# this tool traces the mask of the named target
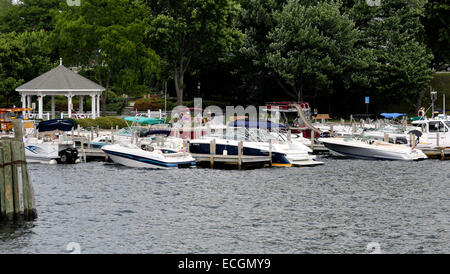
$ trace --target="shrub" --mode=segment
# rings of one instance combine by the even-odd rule
[[[78,123],[82,128],[88,129],[91,127],[97,127],[97,126],[102,129],[110,129],[111,127],[115,128],[117,126],[120,128],[126,127],[128,126],[124,119],[122,119],[114,117],[99,117],[95,119],[96,120],[90,118],[74,120],[77,126]]]
[[[134,105],[134,109],[140,111],[155,110],[164,109],[164,100],[160,98],[159,98],[155,95],[153,95],[149,98],[145,98],[136,100]]]
[[[97,124],[94,119],[88,118],[84,119],[77,119],[76,122],[77,126],[79,123],[80,127],[87,129],[91,127],[96,127],[97,125]]]

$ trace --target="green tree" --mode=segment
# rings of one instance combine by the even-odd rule
[[[52,65],[49,57],[50,49],[46,41],[47,33],[43,31],[37,32],[26,32],[19,34],[14,33],[0,34],[0,99],[1,105],[5,107],[14,104],[19,105],[20,101],[19,94],[14,90],[21,84],[32,79],[42,73],[47,71]]]
[[[12,5],[10,0],[0,0],[0,32],[15,32],[20,33],[26,31],[44,30],[49,31],[54,28],[51,12],[56,9],[59,9],[60,5],[66,5],[66,1],[56,0],[22,0],[13,5]]]
[[[450,67],[450,0],[436,0],[434,1],[428,1],[425,7],[425,15],[422,19],[422,22],[425,28],[427,45],[432,51],[434,55],[434,65],[436,69],[445,69]]]
[[[240,33],[233,24],[233,18],[238,15],[239,7],[237,1],[229,0],[185,0],[181,1],[175,0],[151,0],[145,2],[153,14],[153,17],[149,23],[147,31],[152,46],[164,60],[167,69],[173,76],[177,97],[177,103],[182,105],[183,99],[183,93],[185,86],[185,74],[190,66],[192,59],[203,58],[213,58],[210,56],[222,56],[233,49],[233,44],[239,41],[241,36]]]
[[[334,79],[341,81],[347,81],[347,87],[354,81],[368,82],[366,78],[356,74],[356,67],[361,66],[356,58],[364,58],[356,46],[359,38],[354,22],[345,14],[340,13],[340,2],[328,1],[321,1],[313,5],[303,5],[299,0],[289,0],[282,10],[275,13],[276,25],[268,35],[270,42],[266,66],[276,72],[284,81],[287,85],[280,83],[284,91],[300,102],[303,98],[304,92],[317,93],[321,91],[329,93],[333,84]]]
[[[53,37],[54,44],[67,64],[79,66],[86,72],[93,72],[98,83],[108,90],[115,84],[127,93],[126,89],[133,89],[136,85],[145,83],[146,80],[159,72],[159,58],[153,50],[146,46],[145,33],[146,24],[143,17],[143,10],[141,5],[128,0],[83,0],[81,6],[66,7],[56,15],[56,25]],[[108,92],[104,92],[101,97],[102,109],[105,112]]]
[[[241,90],[250,101],[259,101],[263,97],[267,97],[274,98],[273,89],[279,88],[278,84],[281,80],[279,75],[275,74],[270,68],[266,67],[267,57],[270,41],[267,35],[276,26],[276,21],[274,17],[274,12],[281,10],[287,0],[241,0],[241,11],[237,19],[237,25],[244,35],[242,45],[236,50],[234,55],[230,58],[235,67],[234,73],[239,76],[242,83]]]
[[[431,78],[431,72],[430,65],[432,57],[423,41],[424,29],[420,21],[424,14],[424,8],[425,0],[401,0],[381,1],[381,6],[368,6],[365,0],[358,0],[351,10],[352,17],[361,30],[362,36],[361,42],[364,47],[372,51],[376,59],[376,65],[370,68],[367,73],[374,81],[372,89],[367,92],[375,96],[381,101],[393,103],[407,102],[412,109],[420,107],[421,100]]]

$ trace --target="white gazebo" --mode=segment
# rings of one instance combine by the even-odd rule
[[[68,117],[72,119],[72,113],[73,109],[72,98],[75,96],[80,96],[79,101],[79,113],[84,114],[83,107],[83,96],[91,96],[92,100],[92,108],[91,115],[85,115],[90,116],[94,119],[100,116],[100,97],[105,88],[63,66],[61,58],[59,66],[32,80],[20,86],[16,89],[21,95],[22,107],[32,108],[32,96],[37,96],[38,102],[38,118],[43,120],[43,98],[46,96],[51,96],[51,116],[53,120],[55,117],[55,96],[60,95],[65,95],[68,99]]]

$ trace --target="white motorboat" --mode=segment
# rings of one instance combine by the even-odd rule
[[[71,120],[54,119],[56,120],[51,120],[40,122],[37,127],[36,132],[31,132],[24,136],[24,141],[26,161],[29,163],[55,163],[72,164],[77,162],[78,158],[78,150],[74,147],[74,143],[70,139],[65,137],[61,132],[66,132],[72,129],[74,124]]]
[[[258,156],[268,156],[270,149],[270,141],[272,145],[272,166],[313,166],[323,164],[323,163],[315,160],[316,156],[309,154],[310,149],[300,143],[287,143],[271,135],[267,131],[256,128],[234,127],[229,127],[198,139],[190,140],[190,152],[194,154],[210,154],[210,141],[215,138],[215,150],[217,154],[230,155],[238,155],[238,145],[241,140],[243,144],[243,155]]]
[[[319,141],[323,143],[328,149],[340,155],[357,158],[366,159],[391,160],[420,160],[428,158],[422,151],[416,148],[412,148],[404,145],[388,143],[383,141],[373,140],[365,138],[358,138],[354,137],[344,138],[334,137],[336,138],[319,138]]]
[[[417,144],[417,148],[422,149],[430,149],[438,147],[450,147],[450,120],[440,119],[428,119],[424,120],[418,120],[411,123],[419,128],[422,134],[419,138],[419,143]]]
[[[134,144],[126,143],[120,143],[122,144],[105,145],[101,148],[113,162],[130,167],[143,168],[147,168],[166,169],[170,168],[193,167],[196,165],[195,159],[187,152],[179,152],[175,150],[155,147],[149,145],[145,145],[141,148]]]

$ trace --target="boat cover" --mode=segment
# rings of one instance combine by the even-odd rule
[[[400,113],[381,113],[380,115],[386,118],[397,118],[403,116],[408,116],[408,114]]]
[[[130,116],[124,118],[126,121],[140,123],[140,124],[149,125],[161,124],[164,123],[164,119],[160,119],[148,117],[138,117]]]
[[[43,121],[38,124],[37,128],[40,132],[44,132],[57,130],[66,131],[70,131],[74,127],[74,123],[72,120],[62,119],[53,119],[51,120]]]
[[[169,130],[150,130],[144,134],[144,138],[145,137],[153,135],[166,135],[166,136],[170,135],[171,131]]]

